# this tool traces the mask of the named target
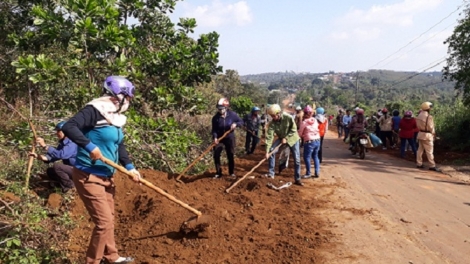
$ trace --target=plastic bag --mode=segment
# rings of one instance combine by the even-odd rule
[[[382,144],[382,142],[379,137],[378,137],[373,133],[369,133],[369,136],[371,140],[373,146],[376,147]]]

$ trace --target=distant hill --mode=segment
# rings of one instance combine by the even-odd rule
[[[318,101],[327,99],[340,105],[356,103],[356,83],[358,87],[357,92],[357,101],[369,105],[380,105],[386,102],[393,101],[403,101],[438,100],[444,103],[452,103],[455,99],[454,83],[442,81],[442,73],[438,71],[422,73],[414,72],[382,70],[370,70],[365,72],[336,72],[332,71],[320,73],[301,73],[289,72],[267,73],[239,76],[242,83],[253,83],[253,84],[266,87],[270,90],[282,90],[294,93],[302,92]]]

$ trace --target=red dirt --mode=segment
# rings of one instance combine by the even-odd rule
[[[48,206],[53,209],[59,209],[61,207],[62,201],[63,199],[61,195],[57,193],[51,193],[48,198],[47,202],[47,206]]]
[[[327,231],[328,224],[321,220],[314,209],[323,207],[327,201],[309,198],[305,201],[299,187],[293,186],[278,192],[267,188],[266,184],[270,181],[277,186],[281,185],[280,181],[292,181],[293,170],[289,168],[273,180],[258,177],[265,173],[268,165],[264,164],[252,174],[257,178],[244,180],[227,195],[224,191],[233,181],[225,178],[217,180],[210,178],[214,173],[208,172],[202,175],[182,178],[187,184],[177,184],[170,174],[148,170],[141,171],[145,178],[174,196],[210,216],[210,226],[204,234],[196,234],[192,233],[185,235],[179,231],[182,223],[194,215],[190,212],[149,189],[131,182],[123,175],[119,174],[115,177],[117,185],[115,231],[117,243],[121,256],[134,256],[138,263],[322,263],[318,253],[326,243],[330,247],[331,232]],[[72,215],[78,225],[70,234],[70,260],[79,261],[84,257],[93,225],[80,199],[76,198],[72,211]],[[236,159],[236,173],[240,178],[262,159],[264,151],[259,148],[256,153],[249,156]]]

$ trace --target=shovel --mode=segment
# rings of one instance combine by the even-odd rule
[[[185,173],[191,168],[214,147],[216,145],[214,142],[199,156],[187,167],[176,177],[176,181],[179,182],[183,182],[181,181],[180,180],[181,176]],[[219,142],[229,134],[229,133],[233,131],[231,128],[230,130],[226,131],[219,139],[218,137]]]
[[[174,196],[167,193],[163,190],[144,179],[140,179],[140,183],[154,190],[165,197],[171,201],[176,203],[179,205],[195,214],[196,216],[191,218],[187,221],[183,223],[181,227],[181,231],[185,232],[186,234],[192,231],[195,232],[203,232],[209,226],[208,222],[210,220],[208,216],[202,216],[202,213],[194,208],[183,202],[174,197]],[[105,164],[109,165],[133,179],[135,175],[123,167],[104,157],[101,159]]]
[[[242,177],[238,180],[231,186],[225,190],[227,194],[228,193],[232,190],[230,189],[232,189],[242,181],[255,170],[264,162],[268,159],[266,158],[265,158],[262,160],[247,173]],[[269,157],[270,156],[274,153],[280,148],[282,144],[279,145],[269,153]]]

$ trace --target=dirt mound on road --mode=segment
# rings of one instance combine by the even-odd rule
[[[293,171],[289,168],[273,181],[258,176],[266,170],[265,163],[260,170],[254,172],[255,179],[247,179],[227,194],[223,191],[234,181],[225,178],[216,180],[209,177],[210,173],[188,178],[197,180],[178,185],[168,174],[156,171],[146,170],[141,171],[145,178],[174,196],[210,216],[210,225],[203,237],[193,233],[185,234],[179,232],[181,223],[193,216],[190,212],[147,188],[133,183],[120,173],[116,177],[117,193],[115,201],[116,225],[115,231],[117,243],[121,256],[134,256],[138,263],[314,263],[320,263],[318,249],[328,241],[330,234],[325,229],[326,224],[315,216],[315,208],[322,207],[321,202],[314,199],[303,200],[299,187],[294,186],[277,191],[265,187],[269,181],[278,186],[283,182],[292,180]],[[93,225],[80,199],[76,199],[71,213],[79,225],[71,232],[70,246],[70,260],[76,261],[84,257]],[[264,156],[260,153],[236,160],[236,173],[241,176],[252,168]]]

